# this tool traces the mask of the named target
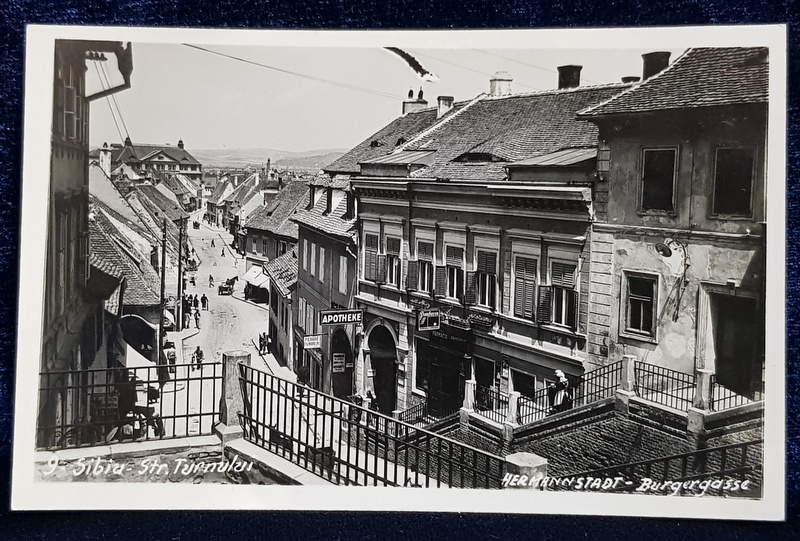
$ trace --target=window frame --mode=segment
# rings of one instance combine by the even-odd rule
[[[341,254],[339,257],[338,292],[343,295],[347,295],[347,256]]]
[[[464,246],[459,244],[444,242],[442,252],[442,261],[446,274],[446,289],[444,298],[453,301],[462,302],[464,298],[466,257],[466,251]],[[458,267],[447,263],[447,247],[452,247],[461,250],[461,265]],[[451,295],[451,289],[453,290],[454,296]],[[451,272],[454,273],[451,277]]]
[[[621,304],[620,308],[619,335],[626,338],[644,342],[658,344],[658,306],[660,282],[658,274],[634,270],[623,269],[620,300]],[[651,324],[652,330],[650,334],[645,333],[629,327],[630,294],[630,278],[649,280],[653,282],[652,317]]]
[[[579,289],[579,262],[555,257],[550,257],[547,262],[548,276],[548,284],[551,289],[550,308],[550,319],[549,324],[556,327],[570,330],[577,329],[580,317],[579,312],[580,307],[576,306],[574,315],[575,319],[575,323],[570,323],[569,321],[561,322],[556,321],[556,289],[564,291],[560,305],[561,316],[567,321],[569,314],[569,299],[573,298],[578,295]],[[574,266],[573,285],[572,289],[568,289],[563,286],[553,284],[553,263]],[[577,298],[571,304],[578,305]]]
[[[533,255],[525,253],[512,253],[511,279],[510,314],[514,317],[526,321],[537,322],[538,295],[538,288],[541,282],[540,277],[540,255]],[[534,272],[533,281],[533,292],[530,300],[531,304],[531,315],[528,319],[524,314],[525,310],[525,300],[523,299],[522,315],[518,315],[516,311],[517,281],[517,262],[520,258],[533,261]]]
[[[643,146],[640,152],[638,178],[638,213],[645,215],[656,215],[677,216],[676,202],[676,190],[679,171],[680,148],[677,144],[673,146]],[[645,209],[643,206],[644,202],[645,186],[644,178],[646,157],[647,152],[660,152],[662,151],[671,151],[674,153],[673,160],[673,169],[671,191],[671,209]]]
[[[709,213],[708,217],[719,219],[752,219],[754,210],[755,181],[757,173],[758,145],[748,146],[727,146],[723,145],[714,147],[714,157],[710,203]],[[749,205],[746,213],[721,213],[716,211],[717,181],[717,176],[720,150],[752,150],[752,165],[750,177],[750,184]]]
[[[498,284],[499,251],[477,247],[475,250],[475,255],[474,259],[475,265],[475,302],[477,306],[490,310],[497,310]],[[495,263],[494,274],[485,273],[478,270],[479,252],[489,253],[494,255]],[[487,296],[487,303],[484,303],[483,296]],[[484,285],[486,288],[484,292]]]

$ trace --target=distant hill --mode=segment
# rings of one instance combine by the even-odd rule
[[[205,166],[230,167],[263,166],[269,158],[274,166],[298,169],[321,169],[334,161],[350,149],[319,149],[297,152],[260,148],[252,148],[250,149],[187,149],[193,156]]]

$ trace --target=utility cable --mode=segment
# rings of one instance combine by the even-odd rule
[[[361,87],[305,74],[257,62],[195,45],[183,43],[184,46],[208,53],[270,70],[281,73],[290,75],[347,89],[369,94],[394,100],[401,99],[398,96],[384,92]]]
[[[510,61],[533,68],[553,73],[558,73],[558,71],[553,69],[543,67],[532,64],[508,57],[480,49],[472,49],[472,50],[488,55],[503,59]],[[594,84],[600,84],[596,82],[588,79],[583,79],[587,82]]]
[[[465,66],[441,59],[427,54],[414,51],[414,54],[421,56],[456,67],[482,75],[486,77],[491,77],[491,74],[490,74]],[[516,84],[523,87],[534,90],[543,90],[540,88],[531,86],[516,82]]]
[[[119,118],[124,130],[127,137],[130,138],[130,135],[123,117],[121,109],[116,99],[116,95],[111,93],[110,97],[114,104],[116,108]],[[105,63],[101,65],[101,70],[104,75],[107,84],[110,89],[111,87],[110,78],[106,69]]]
[[[112,107],[111,102],[106,95],[106,101],[109,107],[113,121],[117,130],[118,134],[120,138],[120,142],[124,142],[124,138],[121,131]],[[101,86],[106,91],[106,87],[103,81],[97,62],[94,63],[96,71],[97,71]]]

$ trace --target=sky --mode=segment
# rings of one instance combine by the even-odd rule
[[[401,58],[381,48],[263,47],[192,44],[206,51],[182,44],[133,43],[132,87],[116,94],[113,98],[94,101],[91,110],[90,145],[121,142],[128,133],[134,143],[175,144],[182,138],[187,149],[225,149],[266,148],[288,151],[352,148],[401,114],[402,103],[411,88],[416,96],[421,86],[430,105],[435,105],[438,95],[451,95],[458,101],[467,100],[489,90],[489,80],[496,71],[507,71],[513,78],[512,91],[516,93],[557,88],[557,66],[572,64],[582,65],[581,85],[619,82],[622,76],[642,76],[642,55],[655,49],[431,49],[403,47],[439,79],[435,82],[423,82]],[[97,88],[99,77],[108,72],[111,85],[120,80],[112,54],[102,73],[90,64],[87,74],[87,89]],[[672,63],[685,49],[669,49]]]

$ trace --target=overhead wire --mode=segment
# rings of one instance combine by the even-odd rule
[[[418,51],[414,51],[414,54],[421,56],[456,67],[482,75],[486,77],[491,77],[491,74],[486,73],[472,68],[455,63],[435,57],[425,53],[421,53]],[[534,90],[542,90],[541,88],[535,87],[517,82],[516,84],[520,86]]]
[[[473,50],[487,55],[492,56],[513,62],[533,68],[553,73],[558,73],[557,70],[543,67],[532,64],[508,57],[480,49],[471,49]],[[584,79],[587,82],[594,84],[600,84],[595,81]]]
[[[116,99],[116,95],[111,93],[110,97],[116,107],[119,118],[124,130],[127,137],[130,138],[130,135],[123,117],[121,109]],[[105,78],[107,84],[110,89],[111,87],[110,77],[107,71],[105,64],[101,64],[101,70]]]
[[[215,55],[277,72],[343,88],[376,96],[396,100],[400,97],[393,94],[327,79],[277,67],[247,59],[195,45],[183,43],[184,46]]]
[[[110,112],[118,134],[120,138],[120,142],[124,142],[124,138],[121,130],[117,121],[111,102],[106,95],[106,101],[109,107]],[[97,61],[95,60],[94,65],[97,72],[100,83],[103,90],[108,90],[104,82],[103,83],[103,78],[100,72]]]

